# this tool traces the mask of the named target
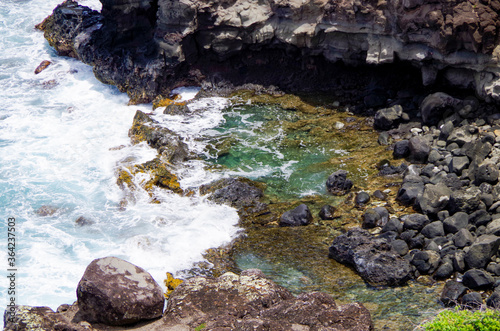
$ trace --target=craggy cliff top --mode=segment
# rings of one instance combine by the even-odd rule
[[[79,8],[75,2],[67,1],[55,10],[53,15],[41,25],[47,39],[60,53],[76,57],[95,66],[96,75],[103,81],[117,85],[137,102],[147,101],[177,85],[198,84],[202,81],[227,81],[237,84],[247,83],[272,84],[287,89],[314,88],[319,80],[323,88],[330,84],[328,78],[320,75],[331,70],[332,63],[352,65],[395,63],[407,62],[420,70],[423,85],[427,86],[439,81],[463,88],[473,88],[480,97],[489,100],[500,100],[500,37],[500,0],[437,0],[433,1],[419,0],[343,0],[339,1],[323,0],[101,0],[103,7],[101,13]]]

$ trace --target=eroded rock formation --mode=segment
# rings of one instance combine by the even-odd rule
[[[286,89],[313,89],[331,87],[345,84],[337,78],[344,65],[410,64],[421,70],[421,80],[413,84],[429,85],[438,82],[475,90],[481,98],[500,101],[499,0],[470,0],[436,1],[414,0],[392,1],[354,0],[337,1],[325,0],[145,0],[101,0],[103,6],[101,14],[81,6],[70,0],[57,7],[52,16],[40,25],[49,43],[62,54],[76,57],[94,66],[96,76],[105,82],[117,85],[122,91],[126,91],[135,102],[150,101],[157,95],[167,93],[171,88],[179,85],[226,81],[236,84],[250,83],[273,84]]]

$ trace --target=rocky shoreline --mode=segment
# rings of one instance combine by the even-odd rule
[[[351,218],[349,226],[329,225],[337,235],[330,245],[328,257],[353,268],[368,284],[375,286],[400,286],[413,279],[429,283],[447,280],[441,298],[443,305],[500,307],[500,186],[499,182],[500,118],[498,111],[500,75],[498,2],[466,1],[425,3],[417,1],[404,1],[399,5],[349,1],[333,6],[330,2],[306,1],[300,5],[287,1],[254,2],[250,1],[211,2],[182,0],[173,2],[104,1],[101,14],[70,0],[62,4],[38,27],[59,54],[74,57],[93,66],[97,78],[129,94],[131,104],[153,101],[154,107],[165,107],[164,114],[186,113],[187,105],[168,98],[172,89],[179,86],[202,86],[199,97],[218,95],[229,96],[242,90],[274,99],[294,91],[330,91],[350,112],[369,116],[365,123],[379,131],[378,143],[393,157],[377,165],[380,177],[398,190],[394,202],[381,190],[364,192],[344,171],[334,172],[325,183],[328,193],[345,197],[344,205],[355,211],[342,217]],[[291,227],[308,227],[315,222],[328,222],[339,217],[336,207],[315,200],[314,211],[320,209],[318,216],[309,210],[310,204],[269,201],[262,184],[243,178],[230,178],[201,187],[200,192],[216,203],[224,203],[237,208],[244,229]],[[123,208],[134,201],[134,174],[147,173],[151,179],[142,184],[155,203],[154,188],[160,188],[184,195],[195,194],[180,187],[175,171],[177,165],[196,157],[178,135],[160,125],[149,115],[138,111],[129,133],[132,143],[146,142],[158,151],[158,157],[152,161],[119,169],[117,183],[124,191]],[[220,277],[227,271],[238,271],[234,257],[235,249],[231,246],[226,253],[207,253],[215,264],[210,273]],[[309,298],[307,294],[299,300],[331,300],[322,298]],[[260,312],[248,319],[267,315]],[[373,199],[384,203],[373,206]],[[353,228],[351,224],[361,224],[361,228]]]

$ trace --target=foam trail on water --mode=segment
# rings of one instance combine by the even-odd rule
[[[76,298],[75,289],[87,265],[95,258],[113,255],[123,258],[144,268],[161,284],[167,271],[174,272],[191,267],[193,263],[202,260],[202,253],[207,249],[230,241],[237,233],[237,212],[232,208],[213,204],[200,197],[183,197],[164,191],[155,192],[163,204],[152,204],[148,193],[140,190],[136,191],[136,202],[123,210],[119,205],[125,194],[116,183],[116,171],[124,166],[143,163],[154,158],[157,152],[145,144],[131,145],[128,132],[136,111],[151,112],[151,105],[127,106],[128,98],[113,87],[104,85],[95,79],[91,68],[73,59],[57,56],[44,40],[41,32],[34,30],[34,25],[42,21],[60,1],[48,0],[34,0],[24,3],[8,0],[0,2],[0,136],[0,211],[2,238],[6,232],[5,220],[9,217],[16,217],[17,263],[19,270],[17,285],[19,304],[51,306],[55,310],[61,303],[72,303]],[[190,125],[199,121],[200,129],[215,125],[220,122],[219,106],[225,104],[222,99],[199,101],[210,111],[198,118],[178,118],[179,133],[188,139]],[[183,178],[182,185],[199,185],[201,178],[207,182],[217,176],[205,173],[201,161],[194,161],[191,165],[180,171]],[[32,72],[42,60],[49,60],[53,63],[38,76]],[[7,298],[7,279],[3,276],[0,285],[0,298]],[[43,206],[50,206],[55,213],[46,216],[38,215],[37,210]],[[82,4],[98,10],[101,4],[96,0],[81,0]],[[80,227],[75,221],[82,216],[89,224]],[[0,256],[1,261],[7,261],[6,249],[1,249]],[[0,302],[0,307],[4,308],[7,302]]]

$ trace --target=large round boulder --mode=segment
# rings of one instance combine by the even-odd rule
[[[164,297],[162,289],[147,271],[141,268],[121,259],[114,257],[106,257],[92,261],[88,266],[77,287],[77,296],[80,312],[86,321],[100,323],[108,325],[126,325],[145,320],[157,318],[162,316],[164,304]]]

